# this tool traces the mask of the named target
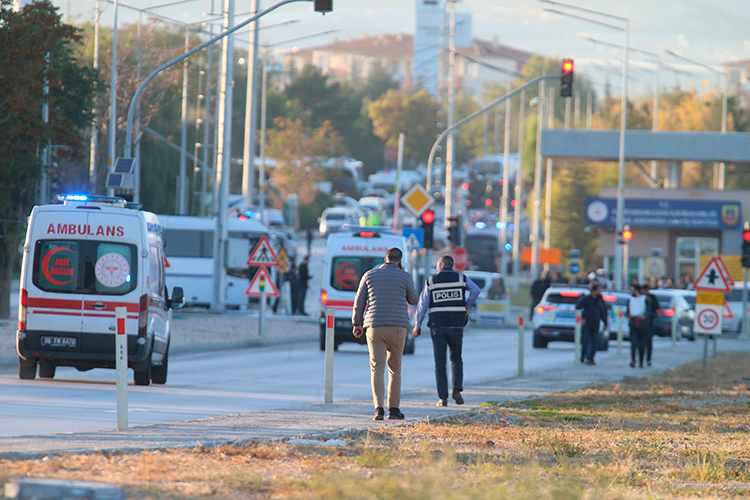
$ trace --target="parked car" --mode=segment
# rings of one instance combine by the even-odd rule
[[[574,337],[576,314],[575,306],[580,297],[590,293],[587,288],[565,287],[557,287],[553,286],[547,289],[540,303],[535,307],[532,318],[533,338],[533,348],[546,348],[549,342],[555,341],[574,342]],[[600,324],[600,333],[597,347],[598,351],[608,350],[610,334],[603,321]]]

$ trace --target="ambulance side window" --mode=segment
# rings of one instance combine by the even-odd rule
[[[381,257],[353,257],[337,257],[333,259],[331,269],[331,285],[334,289],[342,291],[357,291],[361,277],[369,270],[382,264],[385,260]]]
[[[161,291],[163,290],[161,273],[160,254],[158,248],[154,246],[149,246],[149,268],[148,285],[149,293],[155,295],[161,295]]]

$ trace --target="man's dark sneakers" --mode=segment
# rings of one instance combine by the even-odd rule
[[[439,399],[436,405],[436,406],[441,407],[447,407],[448,405],[448,400],[446,399]]]
[[[406,416],[400,411],[398,407],[391,407],[393,408],[389,408],[389,412],[388,419],[397,420],[403,420]]]
[[[461,391],[455,390],[453,390],[452,396],[458,406],[464,404],[464,400],[461,395]]]
[[[372,420],[383,420],[384,418],[385,412],[383,407],[377,407],[375,411],[375,415]]]

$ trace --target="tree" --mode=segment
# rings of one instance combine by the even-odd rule
[[[80,159],[83,152],[83,131],[90,122],[96,76],[92,70],[78,66],[73,56],[73,44],[81,37],[74,27],[63,24],[56,10],[48,0],[36,2],[26,6],[19,12],[13,12],[11,0],[0,0],[0,131],[0,183],[4,188],[4,196],[0,197],[0,232],[3,237],[0,246],[0,317],[8,318],[10,314],[10,282],[15,267],[19,244],[23,237],[25,220],[35,201],[37,182],[41,175],[43,165],[37,154],[50,140],[52,144],[66,146],[66,165],[72,168],[81,167]],[[42,109],[45,99],[49,104],[49,124],[42,121]],[[44,95],[45,77],[49,86],[49,95]],[[54,182],[57,173],[54,169],[48,173]]]
[[[430,150],[435,140],[437,131],[436,127],[438,110],[438,103],[424,88],[414,93],[406,93],[392,89],[370,104],[368,115],[372,122],[375,135],[391,146],[397,146],[399,133],[405,133],[404,155],[413,165],[427,161]]]
[[[329,122],[325,122],[319,127],[314,129],[305,127],[300,119],[294,120],[283,118],[276,118],[276,128],[268,131],[267,153],[276,160],[276,166],[271,173],[271,180],[277,187],[281,194],[286,195],[294,193],[298,194],[301,203],[310,204],[314,199],[314,182],[321,180],[319,170],[312,168],[317,161],[318,157],[329,157],[336,156],[342,153],[342,143],[341,138]]]

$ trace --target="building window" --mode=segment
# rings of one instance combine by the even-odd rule
[[[683,237],[676,240],[676,273],[675,280],[679,280],[683,275],[687,274],[694,280],[701,270],[700,265],[700,258],[704,255],[715,255],[719,254],[719,238],[697,238]]]

